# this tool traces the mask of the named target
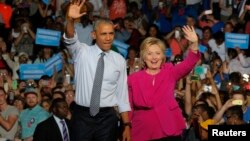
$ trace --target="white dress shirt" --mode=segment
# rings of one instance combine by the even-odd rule
[[[102,51],[97,45],[89,46],[84,43],[80,43],[78,39],[77,34],[71,39],[67,38],[64,33],[64,37],[66,45],[73,57],[74,62],[75,76],[75,84],[76,88],[75,97],[75,102],[79,105],[89,107],[91,98],[93,84],[98,60]],[[111,50],[105,53],[104,60],[104,73],[102,86],[100,100],[100,107],[111,107],[118,106],[119,112],[131,111],[128,96],[127,81],[126,62],[124,58],[119,54]]]

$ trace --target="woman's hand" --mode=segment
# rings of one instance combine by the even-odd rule
[[[197,52],[199,50],[198,45],[198,37],[194,29],[194,27],[184,26],[182,29],[185,34],[185,38],[191,42],[193,43],[189,45],[189,48],[193,51]]]
[[[190,41],[194,43],[194,42],[198,42],[198,37],[194,29],[194,27],[184,26],[182,29],[185,34],[185,38]]]
[[[73,0],[70,4],[70,5],[68,9],[68,17],[74,19],[76,19],[86,14],[86,12],[81,13],[81,7],[84,5],[85,1],[86,0]]]

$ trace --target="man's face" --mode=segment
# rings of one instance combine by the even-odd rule
[[[27,104],[29,108],[31,108],[35,107],[38,103],[38,97],[34,94],[28,94],[26,97],[26,104]]]
[[[99,46],[101,50],[106,51],[110,50],[112,45],[112,43],[114,39],[114,26],[111,24],[104,23],[100,23],[96,30],[92,33],[93,40],[94,39],[96,39],[96,42],[98,46]]]
[[[68,106],[66,102],[61,102],[57,104],[58,105],[54,107],[53,110],[53,115],[54,113],[57,117],[62,118],[66,118],[68,114],[69,110]]]

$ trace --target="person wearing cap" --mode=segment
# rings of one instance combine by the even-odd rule
[[[37,125],[41,122],[47,119],[50,115],[50,114],[39,105],[38,100],[38,95],[34,88],[26,88],[25,92],[24,93],[26,103],[28,108],[22,111],[20,114],[19,120],[21,128],[21,139],[24,139],[22,140],[27,141],[32,140],[33,136],[33,134]]]
[[[19,113],[17,108],[8,104],[7,101],[7,95],[3,87],[0,87],[0,132],[1,138],[10,139],[8,140],[13,140],[17,131],[18,127],[18,117]]]

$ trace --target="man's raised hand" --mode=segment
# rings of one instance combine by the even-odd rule
[[[70,3],[68,10],[68,17],[74,19],[80,18],[82,16],[86,14],[86,12],[81,13],[81,9],[85,2],[85,0],[72,0]]]

